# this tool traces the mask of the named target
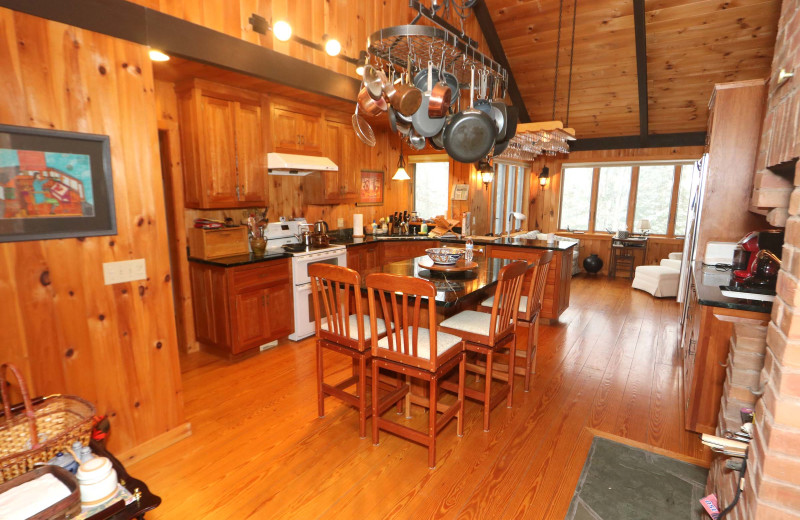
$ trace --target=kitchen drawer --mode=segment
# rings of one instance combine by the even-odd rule
[[[291,283],[291,275],[289,259],[280,259],[259,264],[255,266],[246,266],[235,268],[232,274],[232,286],[234,293],[244,289],[284,281]]]

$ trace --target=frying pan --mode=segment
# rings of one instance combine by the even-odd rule
[[[503,153],[516,133],[517,122],[518,118],[518,110],[513,106],[507,106],[507,112],[505,134],[505,139],[496,142],[493,152],[493,156],[498,156]]]
[[[391,106],[388,106],[387,111],[389,122],[390,128],[392,133],[398,133],[397,125],[397,121],[396,114],[394,110]]]
[[[471,72],[470,97],[470,108],[464,110],[455,115],[445,128],[443,139],[448,154],[459,162],[472,163],[486,156],[494,145],[497,132],[493,119],[483,112],[474,107],[474,80],[475,72],[474,67]]]
[[[363,77],[364,84],[370,96],[376,100],[382,97],[383,91],[383,83],[378,73],[379,71],[371,65],[367,64],[364,68]]]
[[[433,67],[433,74],[439,78],[439,82],[445,82],[451,91],[451,103],[454,103],[458,98],[460,94],[459,84],[457,79],[453,74]],[[421,90],[426,91],[428,86],[427,75],[427,70],[421,70],[415,75],[414,82],[415,86]]]
[[[423,94],[421,103],[419,108],[412,116],[412,123],[416,133],[423,137],[431,137],[441,132],[445,122],[444,116],[436,117],[431,117],[429,113],[429,105],[432,99],[430,90]],[[432,71],[432,62],[429,62],[427,72],[429,80],[426,84],[431,85]]]
[[[438,151],[445,150],[443,139],[443,132],[441,132],[428,139],[429,144],[433,149]]]

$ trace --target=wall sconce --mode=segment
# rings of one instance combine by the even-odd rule
[[[782,85],[791,79],[794,75],[794,71],[788,71],[784,68],[781,68],[778,75],[777,82],[776,86],[778,87]]]
[[[488,189],[488,184],[493,181],[494,174],[493,169],[490,163],[487,159],[483,159],[476,164],[476,169],[480,178],[484,185],[485,189]]]
[[[393,176],[391,180],[410,180],[410,176],[408,174],[405,169],[405,163],[402,151],[402,142],[401,145],[400,154],[397,166],[397,170]]]
[[[275,37],[281,41],[286,41],[291,40],[306,46],[317,50],[326,52],[330,56],[339,58],[355,65],[360,65],[360,60],[341,54],[342,43],[326,34],[322,36],[323,44],[319,44],[292,34],[292,29],[290,24],[285,21],[279,21],[274,24],[259,15],[252,13],[248,21],[255,32],[266,35],[267,31],[272,31]]]
[[[549,177],[549,168],[546,166],[544,166],[541,172],[538,177],[539,181],[540,189],[546,187]]]

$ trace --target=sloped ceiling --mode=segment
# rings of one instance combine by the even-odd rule
[[[564,0],[560,11],[561,0],[485,0],[532,121],[559,119],[576,129],[581,138],[638,135],[640,131],[633,0]],[[715,83],[764,78],[769,75],[780,9],[780,0],[646,0],[644,5],[647,65],[648,125],[650,134],[694,132],[706,130],[709,98]],[[559,18],[561,29],[555,108],[553,101]],[[572,57],[573,16],[577,5],[574,35],[574,53]]]

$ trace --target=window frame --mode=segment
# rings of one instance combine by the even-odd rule
[[[526,204],[530,198],[525,196],[530,190],[530,177],[532,169],[529,163],[507,160],[494,160],[493,164],[494,180],[491,184],[491,192],[489,204],[490,226],[490,232],[496,235],[500,235],[510,231],[507,229],[508,221],[508,213],[509,185],[508,180],[509,178],[508,167],[514,167],[512,199],[515,205],[519,197],[521,190],[520,208],[520,212],[528,214]],[[495,217],[497,206],[497,198],[499,173],[498,169],[499,165],[503,167],[505,176],[504,191],[502,202],[503,206],[502,217],[500,223],[500,231],[494,230],[495,222]],[[523,181],[520,187],[519,176],[523,175]]]
[[[611,235],[607,230],[596,230],[597,203],[601,168],[610,167],[631,167],[631,178],[626,219],[626,225],[629,230],[634,231],[636,202],[638,192],[639,170],[641,166],[662,165],[673,165],[673,181],[667,228],[667,234],[658,234],[652,233],[648,235],[663,238],[683,238],[685,235],[675,235],[675,223],[680,185],[682,167],[686,165],[693,165],[698,161],[693,159],[681,159],[679,160],[623,161],[562,163],[560,174],[562,178],[567,168],[592,168],[592,188],[590,201],[588,230],[579,233],[590,234]],[[561,210],[563,206],[564,188],[564,182],[560,182],[560,187],[558,213],[556,220],[559,232],[570,232],[565,228],[561,228]]]

